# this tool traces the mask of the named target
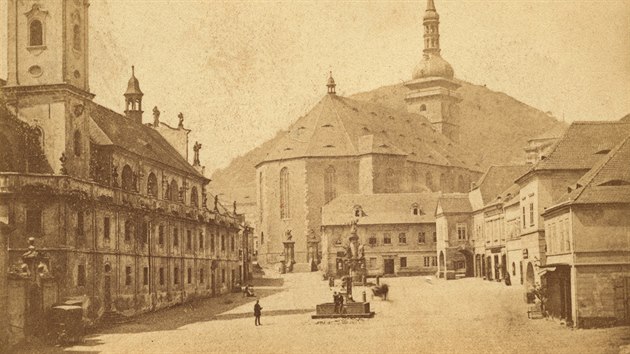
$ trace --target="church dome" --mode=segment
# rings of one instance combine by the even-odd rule
[[[431,77],[441,77],[449,79],[453,79],[454,75],[454,71],[451,65],[445,60],[441,56],[433,54],[427,54],[419,64],[415,68],[412,76],[413,80]]]

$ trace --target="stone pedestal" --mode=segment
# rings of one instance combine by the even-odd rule
[[[316,240],[309,240],[308,243],[308,262],[311,271],[317,271],[319,262],[320,262],[319,257],[318,248],[319,242]]]
[[[318,304],[316,307],[316,314],[311,316],[312,319],[335,318],[372,318],[376,314],[370,310],[370,302],[351,302],[349,303],[344,303],[341,313],[335,312],[335,303],[328,303]]]
[[[292,272],[293,270],[293,266],[295,263],[294,253],[294,249],[295,241],[289,240],[283,242],[284,246],[284,259],[286,270],[286,272]]]

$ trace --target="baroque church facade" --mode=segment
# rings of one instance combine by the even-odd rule
[[[288,132],[257,166],[257,235],[259,243],[259,263],[274,264],[283,260],[284,241],[290,236],[295,243],[294,250],[297,270],[315,269],[321,258],[321,245],[322,207],[341,194],[381,194],[435,192],[465,192],[480,175],[480,167],[474,155],[458,144],[458,83],[454,81],[454,70],[440,55],[439,18],[432,0],[428,0],[424,19],[424,51],[422,59],[413,72],[412,79],[405,84],[409,89],[406,112],[376,104],[336,95],[336,83],[331,74],[327,84],[327,93],[310,111],[291,125]],[[348,226],[352,220],[352,210],[348,210]]]
[[[21,328],[38,321],[27,316],[42,312],[54,303],[69,301],[83,306],[85,315],[93,319],[104,316],[127,315],[173,305],[198,297],[217,295],[231,291],[233,286],[247,278],[246,229],[235,207],[229,210],[205,191],[208,183],[199,160],[200,144],[194,144],[194,163],[188,163],[188,129],[184,128],[184,116],[180,114],[178,128],[160,122],[160,111],[154,108],[152,124],[143,124],[142,90],[134,72],[124,94],[126,109],[123,115],[95,103],[89,88],[88,0],[9,0],[8,5],[8,77],[2,88],[0,116],[0,221],[0,237],[7,238],[12,280],[27,281],[33,276],[50,280],[51,287],[43,290],[39,281],[35,289],[41,301],[28,301],[11,307],[9,318],[12,327]],[[39,255],[37,264],[29,266],[24,260],[25,253]],[[9,298],[20,299],[20,288],[10,287]],[[27,318],[19,314],[20,305]]]

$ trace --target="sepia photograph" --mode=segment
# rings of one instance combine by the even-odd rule
[[[630,353],[630,0],[0,0],[0,353],[368,353]]]

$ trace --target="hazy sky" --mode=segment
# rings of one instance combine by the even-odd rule
[[[191,145],[196,140],[203,142],[202,161],[210,172],[265,141],[303,114],[325,94],[325,83],[329,70],[333,71],[339,94],[348,94],[409,80],[422,51],[422,18],[426,1],[340,1],[249,2],[92,0],[90,8],[91,44],[91,91],[96,94],[96,101],[118,111],[123,111],[123,95],[133,63],[144,93],[145,122],[151,121],[151,108],[156,105],[162,110],[162,120],[175,125],[180,111],[186,116],[185,126],[192,128]],[[630,113],[630,1],[472,0],[435,0],[440,17],[442,54],[453,66],[458,78],[505,93],[532,106],[568,120],[612,120]],[[1,24],[2,58],[1,77],[6,77],[6,26]],[[0,0],[1,21],[6,24],[6,0]]]

